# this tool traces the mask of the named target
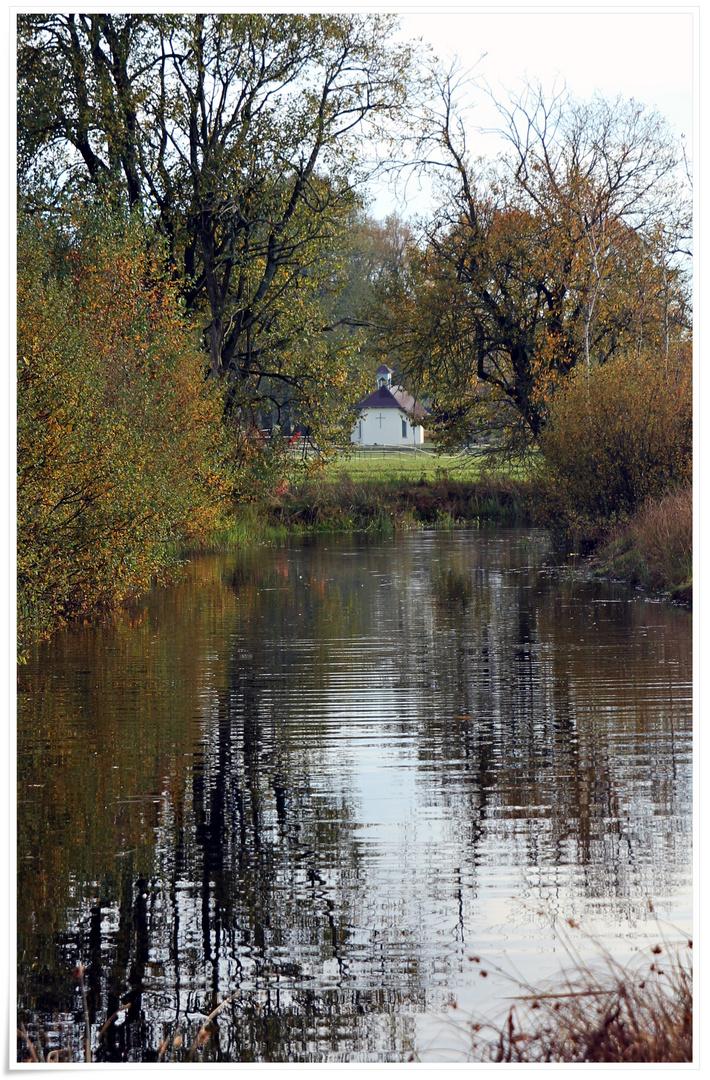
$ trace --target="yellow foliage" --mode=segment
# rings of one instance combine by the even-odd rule
[[[18,628],[20,643],[50,632],[56,624],[98,606],[110,606],[143,589],[175,565],[175,542],[197,538],[210,528],[218,509],[223,487],[209,480],[224,457],[224,433],[220,423],[221,403],[213,388],[204,382],[199,351],[180,319],[173,287],[161,277],[159,256],[149,250],[142,229],[136,226],[80,216],[67,237],[31,221],[20,223],[18,265]]]
[[[639,507],[649,498],[656,498],[690,483],[692,475],[692,370],[689,358],[664,359],[651,355],[613,360],[600,367],[578,368],[552,402],[550,419],[540,442],[545,459],[545,477],[554,505],[554,513],[569,522],[584,523],[619,518]]]

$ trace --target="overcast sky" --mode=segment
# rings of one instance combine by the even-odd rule
[[[474,75],[485,80],[497,96],[523,88],[525,81],[540,82],[547,89],[564,84],[577,97],[591,97],[597,90],[612,100],[621,95],[658,110],[669,120],[678,135],[685,134],[689,155],[692,151],[694,100],[694,20],[690,8],[670,5],[663,10],[605,8],[592,5],[577,11],[572,5],[563,10],[542,9],[532,4],[519,4],[515,7],[443,7],[423,6],[398,9],[405,38],[422,38],[446,64],[456,56],[464,69],[475,68]],[[490,127],[495,120],[487,105],[485,95],[472,93],[471,123]],[[394,208],[393,198],[380,189],[373,211],[378,217]],[[425,212],[426,197],[412,194],[410,211]],[[490,154],[492,142],[480,140],[477,151]]]

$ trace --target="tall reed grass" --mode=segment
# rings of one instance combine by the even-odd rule
[[[688,487],[657,500],[650,500],[627,522],[616,529],[608,543],[600,552],[599,562],[603,571],[655,592],[669,593],[672,597],[690,602],[692,595],[692,577],[693,505],[692,488]]]
[[[642,953],[630,964],[619,963],[601,941],[583,932],[572,919],[555,929],[572,965],[546,984],[536,986],[494,965],[486,965],[479,956],[469,959],[479,967],[481,977],[506,980],[512,987],[509,1003],[497,1019],[474,1017],[461,1021],[454,1002],[448,1009],[449,1024],[468,1044],[466,1059],[473,1062],[542,1063],[680,1063],[693,1061],[693,984],[692,939],[670,940],[661,932],[659,943]],[[593,960],[585,960],[572,938],[572,932],[582,934],[587,946],[593,947]]]
[[[500,524],[522,522],[527,517],[524,485],[504,477],[500,478],[483,473],[473,482],[442,476],[435,479],[376,481],[359,481],[342,472],[338,477],[306,481],[273,498],[264,509],[269,521],[295,531],[357,531],[389,533],[397,529],[418,526],[444,528],[466,523],[494,522]]]

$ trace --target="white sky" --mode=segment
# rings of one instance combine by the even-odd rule
[[[689,8],[637,11],[599,7],[585,10],[549,11],[520,7],[499,9],[494,13],[485,8],[434,10],[402,13],[402,27],[408,37],[419,37],[431,44],[444,61],[456,54],[467,64],[474,64],[483,53],[487,54],[477,68],[494,87],[518,88],[527,76],[549,86],[558,75],[577,96],[590,96],[596,89],[613,98],[619,94],[656,107],[682,131],[692,132],[693,74],[693,15]]]
[[[692,153],[694,114],[694,33],[697,16],[690,5],[667,5],[662,8],[614,8],[597,5],[552,7],[529,3],[512,6],[449,6],[437,8],[430,4],[398,9],[404,38],[422,38],[446,64],[457,57],[463,69],[475,68],[475,76],[483,78],[498,97],[523,88],[526,81],[541,82],[544,89],[564,85],[577,97],[588,98],[598,91],[611,100],[620,95],[656,109],[672,123],[677,135],[685,134],[688,153]],[[471,124],[492,127],[496,120],[484,94],[472,91]],[[397,207],[392,197],[379,188],[371,212],[380,217]],[[410,193],[411,203],[399,212],[426,212],[427,196]],[[493,141],[471,141],[477,153],[495,153]]]

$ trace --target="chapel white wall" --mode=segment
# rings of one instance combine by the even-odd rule
[[[395,409],[367,409],[362,412],[351,434],[351,442],[366,445],[421,445],[423,441],[423,429],[421,425],[417,425],[413,428],[406,414]],[[402,419],[406,419],[407,427],[407,434],[405,438],[402,434]]]

